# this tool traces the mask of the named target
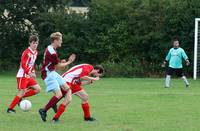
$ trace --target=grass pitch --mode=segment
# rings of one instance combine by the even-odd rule
[[[85,86],[86,91],[88,92],[91,109],[91,114],[98,120],[94,122],[87,122],[83,121],[83,113],[81,107],[81,101],[75,96],[73,96],[73,100],[66,112],[62,116],[58,124],[52,124],[50,121],[54,114],[51,109],[48,113],[47,122],[42,122],[38,113],[38,109],[45,105],[52,95],[51,93],[45,93],[45,87],[43,82],[40,78],[38,81],[42,88],[41,94],[28,98],[32,103],[32,110],[28,112],[21,111],[17,105],[16,108],[17,114],[7,114],[6,109],[16,93],[16,80],[13,73],[13,75],[0,75],[0,131],[56,131],[54,130],[61,131],[199,131],[200,127],[200,80],[194,81],[190,79],[190,88],[185,88],[182,79],[172,79],[172,88],[168,89],[164,88],[164,79],[132,78],[104,78],[90,86]]]

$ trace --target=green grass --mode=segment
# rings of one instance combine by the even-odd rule
[[[38,109],[44,105],[48,101],[52,94],[45,93],[45,87],[43,82],[41,79],[37,79],[42,87],[42,92],[36,96],[28,98],[32,103],[33,106],[31,112],[23,112],[16,106],[17,114],[7,114],[6,111],[7,107],[14,96],[16,92],[16,82],[15,77],[8,75],[0,75],[0,81],[1,85],[0,90],[0,131],[24,131],[22,130],[30,131],[56,131],[54,130],[61,131],[110,131],[199,131],[200,127],[200,80],[195,81],[191,80],[191,88],[187,89],[183,86],[183,81],[179,79],[172,79],[173,86],[169,89],[163,88],[164,79],[126,78],[105,78],[95,83],[91,86],[86,86],[85,88],[89,95],[92,115],[99,120],[98,121],[89,123],[83,121],[83,116],[79,99],[75,96],[73,96],[73,100],[66,112],[62,116],[59,124],[51,124],[50,120],[54,115],[52,109],[48,113],[48,121],[44,124],[40,119],[38,113]]]

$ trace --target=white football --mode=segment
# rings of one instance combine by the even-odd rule
[[[31,109],[32,105],[30,101],[28,100],[22,100],[20,103],[20,108],[24,111],[29,111]]]

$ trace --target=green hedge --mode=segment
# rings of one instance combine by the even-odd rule
[[[171,39],[175,36],[179,37],[181,45],[185,50],[192,62],[193,57],[194,23],[195,17],[200,17],[200,2],[196,0],[147,0],[143,1],[139,0],[108,0],[93,0],[90,5],[88,14],[67,13],[65,6],[65,1],[56,1],[40,0],[36,1],[16,1],[0,2],[0,38],[0,70],[8,70],[13,67],[17,67],[20,61],[20,56],[22,52],[28,45],[28,36],[35,32],[39,34],[40,42],[38,49],[39,53],[38,60],[36,61],[38,65],[42,63],[44,50],[49,43],[49,35],[55,31],[59,31],[63,33],[63,47],[57,51],[61,58],[67,58],[70,53],[77,53],[77,59],[76,63],[87,63],[96,64],[103,63],[107,71],[107,76],[144,76],[148,77],[155,76],[160,76],[164,73],[160,66],[160,65],[172,44]],[[33,25],[28,25],[23,21],[27,18]],[[5,8],[8,12],[8,18],[4,15]],[[191,72],[192,67],[188,68]],[[48,12],[50,8],[52,12]]]

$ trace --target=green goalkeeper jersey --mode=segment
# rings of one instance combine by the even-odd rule
[[[188,57],[183,49],[179,47],[180,48],[171,48],[168,53],[165,59],[167,61],[169,61],[169,67],[174,68],[183,68],[182,63],[182,59],[187,60],[188,58]]]

